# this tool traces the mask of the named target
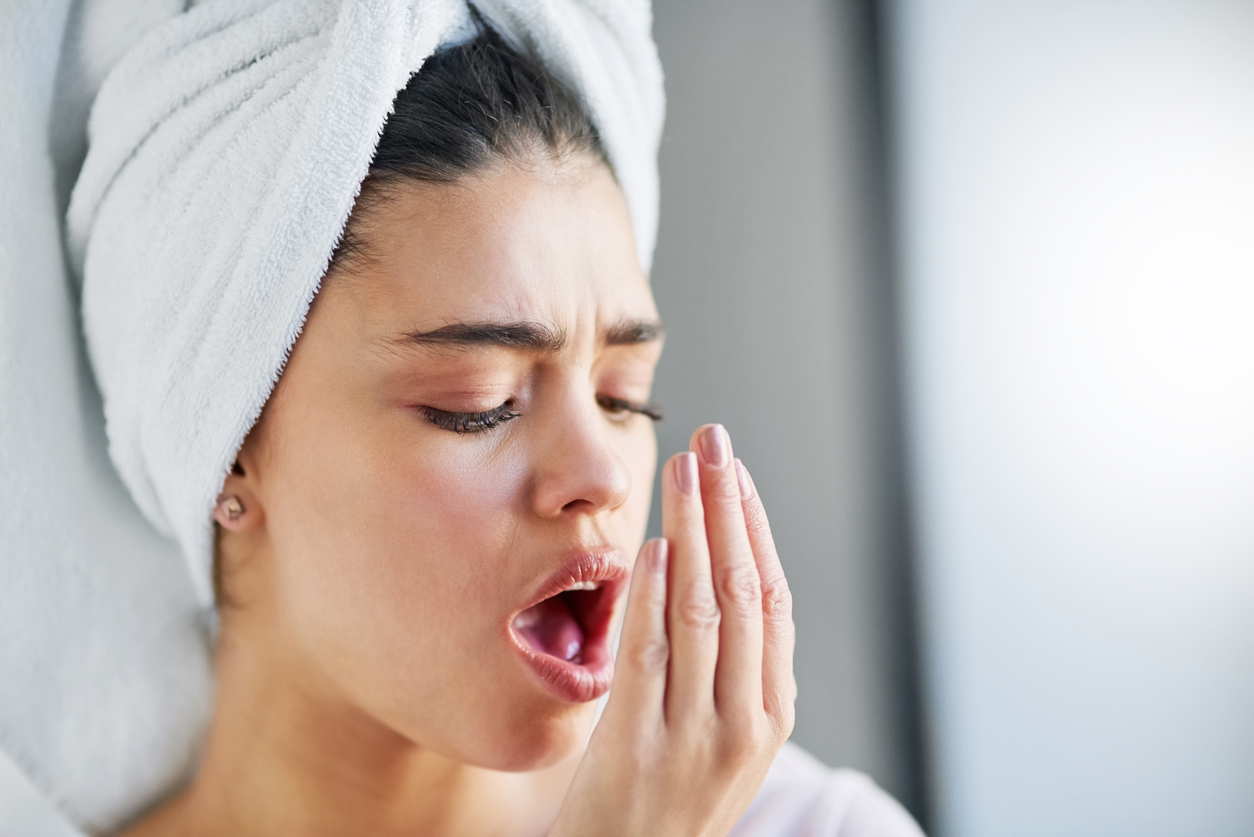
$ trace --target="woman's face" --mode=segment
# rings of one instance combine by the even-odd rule
[[[651,418],[631,408],[646,404],[661,347],[656,308],[638,261],[627,208],[611,173],[599,162],[554,163],[543,159],[521,166],[510,164],[454,184],[407,184],[355,222],[368,247],[349,270],[327,277],[276,390],[240,457],[260,520],[239,567],[228,567],[227,592],[279,650],[276,664],[304,693],[359,711],[442,756],[494,769],[530,769],[556,762],[582,744],[597,698],[609,687],[611,622],[626,591],[625,580],[644,535],[657,450]]]

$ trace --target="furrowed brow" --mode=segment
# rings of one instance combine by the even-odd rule
[[[632,345],[653,342],[660,340],[664,333],[664,328],[661,322],[645,320],[624,320],[609,328],[605,333],[604,342],[606,346]]]
[[[475,323],[453,323],[434,330],[422,332],[416,331],[405,333],[393,341],[399,344],[417,346],[440,346],[470,348],[477,347],[492,347],[543,353],[556,353],[566,346],[567,336],[561,329],[535,322],[495,323]]]

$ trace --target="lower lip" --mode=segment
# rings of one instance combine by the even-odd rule
[[[524,642],[509,628],[510,639],[531,671],[536,675],[543,686],[560,700],[575,703],[583,703],[597,699],[607,693],[611,685],[613,673],[613,662],[604,639],[599,637],[589,642],[587,636],[582,651],[585,662],[576,664],[536,651]]]

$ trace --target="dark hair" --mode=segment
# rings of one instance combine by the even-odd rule
[[[449,183],[481,172],[502,160],[522,162],[543,152],[560,161],[585,154],[608,165],[608,160],[593,122],[577,96],[536,61],[516,50],[479,17],[479,34],[467,43],[434,54],[395,97],[392,114],[387,120],[353,213],[386,202],[392,188],[406,181]],[[351,218],[332,259],[332,268],[342,268],[364,254],[364,243]]]

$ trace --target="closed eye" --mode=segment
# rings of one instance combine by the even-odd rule
[[[489,431],[522,415],[512,409],[512,401],[508,401],[503,404],[490,410],[478,412],[455,412],[439,410],[432,407],[424,407],[423,412],[430,421],[438,427],[461,435]]]
[[[633,414],[645,415],[654,422],[663,420],[663,415],[658,405],[637,403],[623,399],[605,395],[597,395],[597,404],[607,413],[613,417],[618,416],[624,417]]]

